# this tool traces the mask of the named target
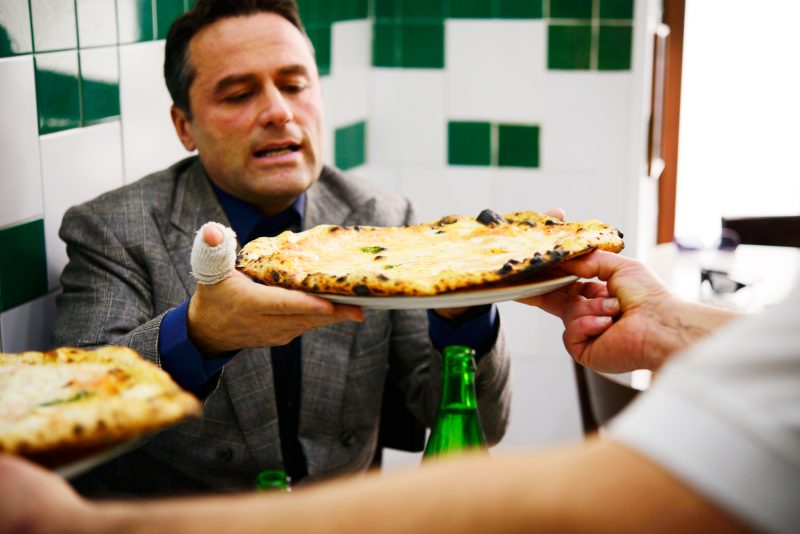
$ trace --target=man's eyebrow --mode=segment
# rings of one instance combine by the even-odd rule
[[[308,76],[308,69],[304,65],[300,64],[293,64],[280,68],[278,72],[280,76],[281,75],[301,75]]]
[[[256,81],[257,77],[253,74],[241,74],[239,75],[230,75],[223,78],[217,82],[214,89],[215,93],[219,93],[224,91],[230,87],[240,84]]]
[[[254,74],[245,73],[247,74],[237,74],[226,76],[216,83],[214,91],[217,93],[223,92],[230,87],[240,84],[258,81],[258,77]],[[278,70],[278,75],[285,76],[297,75],[308,76],[308,70],[303,64],[294,64],[283,67]]]

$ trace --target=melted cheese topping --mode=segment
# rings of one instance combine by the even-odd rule
[[[463,232],[461,228],[434,227],[421,232],[410,233],[401,228],[386,228],[379,231],[335,232],[327,239],[313,239],[307,244],[302,240],[287,246],[286,250],[294,254],[302,270],[308,273],[322,272],[336,276],[355,274],[382,273],[391,278],[395,275],[412,275],[417,281],[428,278],[437,279],[440,273],[451,270],[463,273],[492,271],[500,268],[509,261],[532,257],[535,252],[550,251],[558,240],[568,237],[567,232],[552,231],[547,233],[531,232],[515,227],[505,229],[500,240],[496,233],[490,231],[478,232]]]
[[[96,396],[105,396],[112,395],[125,388],[126,374],[119,369],[105,365],[92,363],[70,364],[64,364],[0,366],[0,426],[12,424],[34,413],[52,410],[65,403],[76,402]]]

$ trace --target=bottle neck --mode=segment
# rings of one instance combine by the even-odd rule
[[[446,347],[444,355],[442,394],[440,408],[444,410],[471,410],[477,408],[477,404],[475,388],[475,365],[473,357],[474,351],[465,347]]]

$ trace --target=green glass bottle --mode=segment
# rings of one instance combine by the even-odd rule
[[[290,479],[284,470],[266,470],[261,472],[257,475],[256,484],[256,489],[261,492],[280,493],[291,493]]]
[[[465,450],[486,448],[486,440],[478,416],[475,386],[475,371],[474,350],[464,346],[447,346],[444,351],[444,357],[442,373],[442,394],[438,413],[423,455],[423,459]]]

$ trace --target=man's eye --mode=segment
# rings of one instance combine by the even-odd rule
[[[287,84],[282,87],[283,91],[290,94],[296,94],[301,92],[307,87],[306,84]]]
[[[224,101],[231,103],[237,103],[244,102],[252,96],[252,92],[240,92],[242,93],[237,93],[224,97]]]

